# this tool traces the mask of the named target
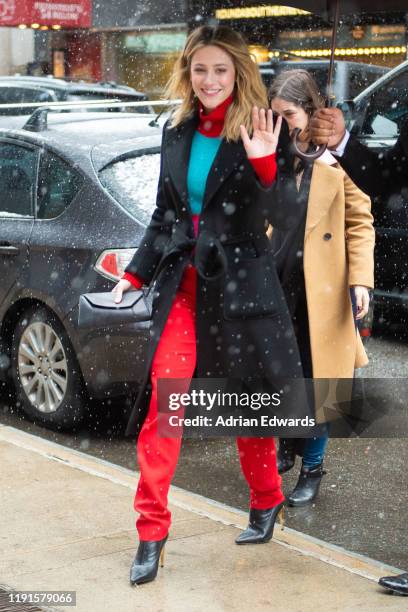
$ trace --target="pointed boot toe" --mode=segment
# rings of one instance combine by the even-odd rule
[[[284,501],[280,504],[270,509],[261,510],[255,509],[250,509],[248,526],[235,540],[236,544],[255,544],[268,542],[272,539],[276,518],[277,520],[278,515],[283,529]]]
[[[379,584],[383,587],[390,590],[394,593],[399,593],[397,594],[408,596],[408,573],[404,573],[402,574],[393,576],[383,577],[379,579]]]
[[[157,575],[159,564],[162,568],[164,565],[164,548],[168,535],[164,539],[157,541],[140,541],[138,549],[130,571],[130,583],[133,585],[137,584],[138,585],[153,581]]]

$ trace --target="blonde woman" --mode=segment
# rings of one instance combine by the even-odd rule
[[[280,376],[301,376],[298,353],[290,318],[276,272],[265,229],[267,222],[282,228],[288,223],[286,209],[276,206],[272,193],[276,170],[275,153],[281,122],[273,126],[271,110],[266,111],[267,97],[257,69],[241,36],[228,28],[204,26],[192,32],[176,65],[166,93],[169,98],[183,98],[182,102],[164,129],[156,209],[140,245],[123,278],[114,289],[117,302],[132,285],[139,287],[157,277],[151,338],[146,378],[128,425],[128,434],[139,434],[137,449],[140,475],[134,506],[139,515],[137,526],[140,542],[130,575],[131,584],[138,584],[154,580],[170,527],[170,512],[167,505],[167,495],[180,451],[181,439],[159,437],[157,430],[157,383],[159,378],[191,378],[195,370],[200,377],[273,380]],[[284,498],[280,486],[273,438],[239,438],[237,442],[242,468],[250,489],[250,522],[247,530],[238,537],[237,544],[266,542],[271,539],[275,520],[283,506]]]
[[[373,255],[375,238],[370,199],[355,185],[328,151],[314,163],[305,163],[294,156],[289,145],[281,144],[280,153],[279,198],[289,205],[295,203],[300,213],[298,220],[289,230],[273,229],[272,246],[276,257],[278,270],[295,328],[305,378],[353,378],[355,368],[364,366],[368,362],[353,316],[358,320],[367,314],[369,303],[369,290],[374,284],[374,259]],[[317,85],[306,70],[293,69],[281,73],[274,81],[269,92],[273,111],[284,119],[290,133],[297,127],[301,130],[301,146],[305,151],[310,145],[309,123],[312,116],[322,105]],[[296,454],[302,454],[302,466],[297,484],[287,498],[289,506],[302,506],[312,503],[316,497],[324,474],[323,461],[328,439],[328,429],[324,436],[302,439],[280,439],[278,470],[282,474],[294,466]]]

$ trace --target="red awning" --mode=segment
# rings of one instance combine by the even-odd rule
[[[37,24],[47,26],[58,25],[62,27],[83,28],[89,28],[91,25],[91,6],[92,0],[0,0],[0,26],[12,26]]]

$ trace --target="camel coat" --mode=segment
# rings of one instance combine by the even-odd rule
[[[309,325],[310,345],[314,378],[353,378],[355,369],[366,365],[368,361],[359,333],[355,326],[349,289],[353,285],[362,285],[372,289],[374,285],[374,249],[375,237],[370,199],[352,181],[332,156],[328,153],[324,161],[318,160],[314,163],[309,192],[304,242],[303,263]]]

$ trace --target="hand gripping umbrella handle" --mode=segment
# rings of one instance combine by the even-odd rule
[[[318,146],[316,150],[309,153],[304,153],[306,152],[301,151],[298,145],[298,136],[302,130],[299,128],[295,128],[292,133],[292,142],[295,153],[297,157],[306,161],[312,161],[318,159],[325,151],[328,145],[322,145]]]

